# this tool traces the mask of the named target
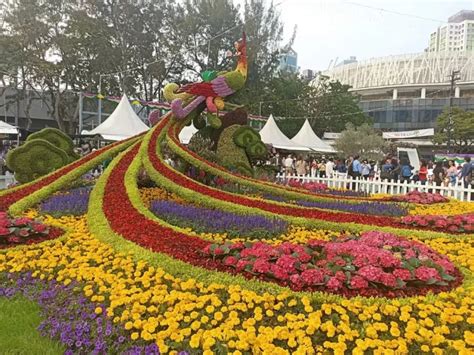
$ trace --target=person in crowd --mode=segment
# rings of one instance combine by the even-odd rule
[[[405,158],[401,163],[400,175],[401,175],[400,181],[403,182],[409,182],[411,178],[413,168]]]
[[[474,167],[472,163],[471,162],[471,158],[469,157],[465,157],[465,161],[462,167],[461,173],[461,177],[463,184],[465,188],[468,188],[471,183],[472,183],[474,172]]]
[[[456,185],[456,182],[458,174],[458,170],[453,160],[449,160],[448,163],[448,168],[446,172],[446,175],[449,180],[449,185],[454,186]]]
[[[371,166],[368,162],[368,160],[364,159],[361,165],[361,175],[363,179],[367,180],[369,177],[371,170]]]
[[[312,159],[310,167],[311,172],[311,176],[313,177],[317,177],[318,175],[318,161],[316,159]]]
[[[419,168],[418,175],[419,180],[423,186],[424,185],[425,185],[427,181],[427,178],[428,170],[426,161],[422,160],[421,163],[420,170]]]
[[[294,170],[293,165],[294,165],[294,161],[291,154],[290,153],[284,161],[284,165],[283,163],[285,169],[285,173],[288,175],[292,175]]]
[[[325,176],[326,178],[326,163],[324,159],[323,158],[318,166],[319,172],[319,176],[324,178]]]
[[[339,158],[336,162],[336,164],[335,169],[338,176],[343,177],[341,176],[346,176],[347,172],[347,168],[343,161],[340,159]]]
[[[442,186],[445,178],[445,170],[444,170],[442,162],[436,162],[434,166],[433,173],[433,181],[436,186]]]
[[[391,180],[396,181],[398,181],[401,173],[401,166],[399,163],[398,159],[394,158],[391,159],[391,163],[393,166]]]
[[[334,173],[334,168],[335,164],[334,163],[333,158],[329,158],[327,162],[326,163],[326,176],[329,177],[333,177]]]
[[[362,169],[361,164],[359,160],[359,155],[355,155],[354,158],[354,160],[352,162],[352,177],[356,178],[361,176]]]
[[[380,178],[383,180],[391,180],[393,175],[392,174],[394,167],[392,164],[392,160],[390,159],[386,159],[385,163],[382,165],[381,169],[381,173]]]
[[[296,169],[296,173],[300,176],[305,176],[307,173],[307,164],[305,160],[304,160],[302,156],[301,157],[300,155],[295,164]]]

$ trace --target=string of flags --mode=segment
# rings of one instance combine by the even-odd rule
[[[155,109],[170,110],[170,104],[166,102],[150,101],[143,100],[137,99],[131,99],[130,102],[133,105],[149,107]],[[82,93],[83,97],[94,99],[98,99],[110,101],[118,103],[120,102],[121,98],[120,96],[105,96],[101,94],[89,93]],[[248,114],[248,118],[253,121],[258,121],[263,122],[267,121],[268,117],[267,116],[263,116]]]

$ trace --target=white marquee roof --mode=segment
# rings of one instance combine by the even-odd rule
[[[19,133],[17,128],[3,121],[0,121],[0,134],[17,134]]]
[[[179,134],[179,138],[180,142],[184,144],[188,144],[192,137],[198,130],[194,125],[195,124],[191,124],[191,125],[183,127]]]
[[[80,134],[87,135],[101,135],[104,139],[109,140],[117,141],[126,139],[146,131],[150,128],[138,117],[138,116],[132,108],[126,95],[123,95],[121,101],[111,115],[97,127],[90,131],[83,130]]]
[[[278,127],[272,115],[270,115],[263,128],[259,131],[262,141],[266,144],[271,144],[273,147],[281,149],[291,150],[308,151],[309,149],[303,146],[301,146],[291,141],[288,137],[284,135]]]
[[[291,141],[297,145],[307,147],[314,151],[321,152],[329,153],[333,153],[336,151],[331,146],[320,139],[314,132],[308,120],[306,119],[303,125],[299,131],[291,140]]]

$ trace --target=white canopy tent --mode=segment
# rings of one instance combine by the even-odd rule
[[[0,121],[0,134],[19,134],[19,132],[17,128],[3,121]]]
[[[190,141],[192,137],[198,130],[194,125],[195,124],[190,124],[192,125],[186,126],[184,127],[179,134],[179,139],[181,143],[185,144],[189,144]]]
[[[291,140],[291,141],[297,145],[307,147],[311,149],[312,151],[330,153],[336,153],[335,149],[328,144],[322,141],[314,132],[308,120],[306,119],[303,125],[299,131]]]
[[[284,135],[278,127],[272,115],[271,114],[264,126],[259,132],[262,140],[266,144],[271,144],[274,148],[296,151],[308,151],[309,148],[299,145],[291,141],[288,137]]]
[[[106,140],[110,140],[117,141],[126,139],[146,131],[150,128],[138,117],[138,116],[132,108],[126,95],[123,95],[121,101],[111,115],[97,127],[90,131],[82,130],[81,135],[89,135],[93,136],[98,135],[102,136]]]

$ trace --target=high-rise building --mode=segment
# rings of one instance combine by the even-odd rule
[[[311,69],[306,69],[302,71],[301,75],[303,79],[307,80],[311,80],[315,78],[316,71],[315,71]]]
[[[297,61],[297,53],[291,48],[287,50],[280,54],[280,61],[278,69],[283,72],[286,72],[297,73],[299,69],[298,70]]]
[[[440,27],[430,35],[429,47],[427,49],[428,52],[457,51],[474,51],[474,11],[470,10],[462,10],[448,18],[448,22]]]

